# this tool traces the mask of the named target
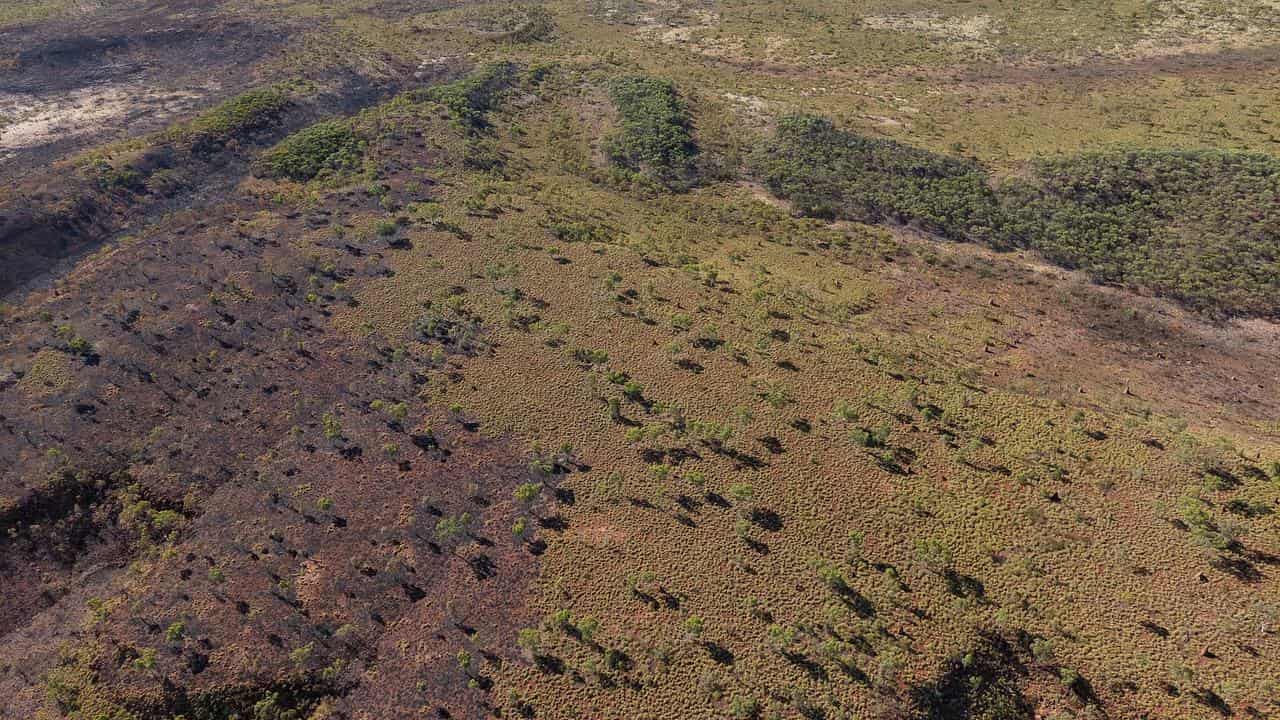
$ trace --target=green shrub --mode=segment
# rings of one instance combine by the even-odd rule
[[[543,483],[528,482],[524,483],[517,487],[513,494],[515,499],[522,505],[528,505],[536,501],[543,489]]]
[[[335,171],[350,168],[358,164],[364,144],[345,121],[323,121],[293,134],[266,152],[259,158],[258,167],[261,174],[271,177],[281,177],[303,182],[313,179],[324,171]]]
[[[284,87],[275,86],[267,88],[252,90],[229,100],[199,115],[188,123],[176,126],[168,132],[170,140],[189,143],[196,151],[209,151],[217,149],[236,136],[271,126],[289,106],[291,102],[290,95]]]
[[[759,706],[756,700],[742,696],[735,696],[732,700],[730,706],[730,712],[733,717],[739,720],[748,720],[757,716],[759,712]]]
[[[470,513],[465,512],[458,515],[451,515],[443,517],[436,523],[435,532],[437,539],[447,542],[463,537],[469,532],[473,519]]]
[[[953,560],[953,552],[948,544],[936,537],[917,541],[915,547],[917,559],[927,568],[934,572],[940,573],[950,568]]]
[[[643,400],[644,387],[640,383],[633,381],[626,381],[623,387],[623,393],[628,399],[637,402]]]
[[[610,96],[621,118],[621,128],[605,140],[604,149],[612,164],[633,176],[671,190],[687,189],[695,183],[697,174],[695,160],[699,151],[690,133],[690,120],[685,106],[672,83],[660,79],[639,75],[625,77],[613,83]]]
[[[441,104],[447,109],[458,124],[471,133],[477,133],[489,127],[488,113],[497,108],[505,91],[517,83],[519,76],[519,66],[510,62],[502,62],[484,66],[464,79],[429,89],[426,93],[426,98]]]

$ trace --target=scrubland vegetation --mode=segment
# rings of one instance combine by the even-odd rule
[[[1242,152],[1123,150],[1036,162],[1032,183],[1010,182],[1004,190],[1011,217],[1010,235],[1057,263],[1086,270],[1097,279],[1155,291],[1209,312],[1275,317],[1280,310],[1280,264],[1275,250],[1280,244],[1280,161],[1273,156]]]
[[[836,129],[829,120],[811,116],[794,116],[780,119],[775,137],[763,144],[757,153],[756,170],[773,193],[794,203],[799,213],[830,219],[842,218],[867,223],[889,222],[912,224],[951,239],[1001,241],[1002,222],[998,200],[983,169],[975,162],[936,154],[891,140],[869,138]]]
[[[1226,117],[1240,143],[1189,142],[1193,131],[1151,112],[1174,143],[1091,143],[1048,123],[1016,158],[948,142],[969,132],[930,96],[996,113],[1044,110],[980,95],[994,85],[1057,89],[1157,73],[1188,81],[1262,64],[1268,8],[1031,2],[1017,8],[967,3],[591,3],[303,6],[247,2],[228,9],[299,32],[257,66],[264,81],[167,128],[68,154],[74,180],[27,175],[4,199],[5,238],[47,242],[74,227],[79,245],[49,251],[68,266],[0,305],[0,577],[10,589],[0,603],[0,716],[94,720],[413,718],[1021,718],[1264,717],[1279,711],[1280,397],[1275,395],[1278,164],[1261,120]],[[386,93],[345,92],[325,75],[396,77]],[[1242,47],[1218,56],[1202,48],[1227,37]]]
[[[361,151],[359,138],[344,122],[324,121],[289,136],[285,140],[262,154],[258,161],[263,174],[300,181],[311,180],[326,171],[338,171],[356,166]]]

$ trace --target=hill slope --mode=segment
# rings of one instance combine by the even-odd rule
[[[204,5],[23,3],[0,13],[0,34],[18,50],[0,70],[4,191],[0,198],[0,579],[0,716],[19,718],[803,718],[1264,717],[1279,710],[1280,428],[1275,119],[1276,8],[1271,4],[975,3],[823,2],[304,3],[240,1]],[[166,86],[188,86],[172,114],[144,113],[152,96],[127,97],[116,125],[34,132],[80,98]],[[235,36],[245,51],[201,55],[202,41]]]

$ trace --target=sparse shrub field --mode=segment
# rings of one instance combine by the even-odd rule
[[[51,171],[21,153],[0,200],[0,271],[17,286],[0,308],[0,718],[90,720],[421,718],[791,719],[1265,717],[1279,713],[1280,397],[1275,394],[1278,187],[1269,4],[1021,3],[595,2],[575,3],[232,3],[165,16],[190,49],[214,26],[255,82],[128,137],[69,138]],[[148,9],[45,3],[0,15],[17,53],[0,58],[0,79],[45,77],[35,63],[95,61],[95,83],[173,60]],[[26,136],[41,116],[22,109],[0,128],[0,141]],[[77,26],[87,40],[46,44]]]

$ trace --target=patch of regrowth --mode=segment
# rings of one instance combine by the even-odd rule
[[[482,8],[473,13],[466,23],[467,27],[482,38],[497,42],[529,43],[547,39],[554,33],[556,26],[552,15],[541,5],[517,3]]]
[[[312,180],[324,174],[336,173],[351,169],[359,164],[365,144],[346,121],[332,120],[317,123],[289,136],[275,146],[263,153],[257,164],[258,173],[267,177],[284,178],[301,182]]]
[[[290,93],[284,86],[274,86],[249,91],[227,101],[199,115],[189,122],[172,127],[167,133],[167,140],[188,143],[196,152],[208,152],[221,148],[230,140],[243,134],[268,128],[276,122],[292,102]]]
[[[426,99],[437,102],[444,106],[457,123],[469,133],[478,133],[490,126],[488,114],[497,109],[505,92],[518,83],[520,77],[519,66],[509,61],[485,65],[464,79],[429,89],[426,93]]]

